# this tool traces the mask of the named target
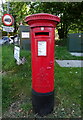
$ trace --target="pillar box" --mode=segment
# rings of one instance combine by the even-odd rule
[[[40,115],[45,115],[51,112],[52,112],[54,105],[54,63],[55,61],[54,56],[54,52],[55,34],[55,29],[56,25],[60,22],[60,18],[56,16],[49,14],[43,13],[39,13],[41,14],[34,14],[25,18],[25,20],[30,27],[31,42],[31,46],[32,64],[32,102],[34,111]]]

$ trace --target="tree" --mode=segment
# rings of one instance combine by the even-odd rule
[[[24,22],[25,17],[28,13],[28,9],[29,9],[26,2],[10,2],[10,5],[9,12],[14,18],[14,28],[15,28],[14,32],[16,33],[18,29],[18,27],[22,21],[23,24]],[[7,4],[6,2],[3,6],[4,12],[3,14],[7,13]]]
[[[61,22],[60,23],[57,27],[58,27],[58,30],[60,38],[66,38],[69,30],[71,29],[75,29],[76,28],[81,31],[83,30],[82,26],[83,24],[83,12],[82,5],[83,7],[83,2],[10,2],[10,13],[14,18],[14,23],[15,31],[13,32],[16,32],[21,21],[22,21],[23,25],[24,23],[25,16],[37,13],[47,13],[59,16],[61,18]],[[6,9],[6,4],[4,4],[4,14]]]
[[[28,8],[26,2],[11,2],[10,4],[11,10],[10,11],[10,15],[11,13],[14,18],[14,23],[15,31],[13,32],[16,32],[18,28],[18,27],[22,21],[23,24],[24,22],[25,17],[28,13],[27,14]]]
[[[83,25],[83,20],[82,22],[83,18],[83,12],[82,5],[83,7],[83,2],[32,2],[34,3],[30,3],[30,7],[29,12],[31,12],[31,14],[39,13],[43,12],[45,13],[49,13],[51,14],[60,16],[61,20],[60,24],[58,25],[59,29],[58,30],[60,37],[61,38],[66,38],[68,33],[69,29],[73,29],[78,28],[78,32],[79,30],[83,30],[82,29],[81,25]]]

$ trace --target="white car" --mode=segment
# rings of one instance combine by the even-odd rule
[[[4,40],[2,39],[0,39],[0,45],[3,45],[4,44]]]
[[[2,37],[2,39],[0,39],[0,45],[7,44],[9,44],[9,38],[7,36],[3,36],[5,37]]]

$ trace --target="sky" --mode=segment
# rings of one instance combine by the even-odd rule
[[[5,0],[0,0],[0,12],[1,10],[2,12],[2,3],[5,3],[7,1]],[[0,13],[0,17],[1,15],[1,11]]]
[[[4,4],[6,0],[0,0],[0,5],[1,5],[3,1]]]

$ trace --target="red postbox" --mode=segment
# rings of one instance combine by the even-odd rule
[[[39,13],[41,14],[34,14],[30,16],[27,16],[25,20],[30,26],[31,44],[32,63],[32,100],[33,108],[35,112],[40,114],[41,115],[45,115],[49,113],[53,110],[54,104],[54,60],[54,52],[55,34],[55,29],[56,25],[60,22],[60,18],[56,16],[49,14],[43,13]]]

